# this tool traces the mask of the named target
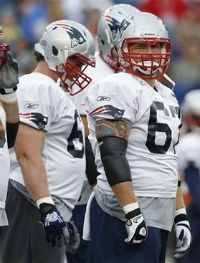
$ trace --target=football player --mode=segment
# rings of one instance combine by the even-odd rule
[[[20,77],[17,94],[19,99],[20,117],[20,125],[15,147],[16,152],[12,151],[11,168],[6,210],[11,227],[1,232],[1,262],[8,263],[21,262],[19,263],[35,262],[39,263],[43,262],[62,263],[66,261],[65,252],[65,246],[68,242],[71,226],[69,222],[75,204],[79,198],[85,172],[84,138],[83,125],[74,105],[65,91],[70,94],[74,92],[73,87],[76,82],[76,93],[79,92],[89,84],[91,80],[83,71],[88,66],[94,66],[94,52],[95,46],[93,38],[89,31],[82,25],[76,22],[68,20],[58,20],[47,26],[40,40],[35,46],[35,55],[37,62],[35,70],[31,73]],[[56,83],[59,78],[62,83],[63,90]]]
[[[191,225],[192,237],[193,237],[192,242],[190,248],[183,258],[178,262],[185,263],[195,263],[199,262],[200,242],[199,244],[200,230],[200,223],[199,225],[200,217],[200,90],[193,90],[186,94],[182,105],[183,123],[189,128],[190,132],[182,136],[179,144],[177,150],[179,157],[179,168],[183,178],[184,185],[187,190],[190,197],[189,203],[187,207],[188,216],[190,220]]]
[[[121,23],[126,16],[134,13],[135,12],[139,12],[139,10],[132,6],[127,4],[117,4],[105,10],[103,14],[102,14],[98,23],[97,33],[97,37],[98,51],[95,53],[96,63],[95,69],[91,67],[86,69],[87,75],[91,77],[93,82],[100,80],[105,77],[115,73],[120,70],[119,68],[120,66],[118,60],[117,48],[116,43],[117,35],[119,32],[119,27]],[[78,227],[81,237],[83,230],[83,223],[85,212],[87,202],[92,190],[91,189],[96,183],[96,178],[98,174],[94,160],[94,154],[93,154],[90,142],[88,138],[89,132],[87,125],[87,120],[85,106],[85,97],[89,86],[82,92],[72,97],[72,99],[78,110],[80,114],[83,121],[85,130],[86,152],[86,175],[81,193],[80,199],[75,208],[73,212],[73,218],[74,222]],[[92,262],[88,259],[91,256],[88,242],[81,240],[80,246],[74,255],[68,254],[68,263],[75,263]]]
[[[136,12],[132,15],[127,17],[120,26],[119,45],[120,64],[124,68],[124,72],[109,76],[91,86],[87,92],[86,103],[91,142],[96,142],[94,146],[97,167],[100,174],[97,178],[97,184],[94,188],[95,196],[91,204],[90,217],[92,247],[95,252],[95,257],[93,262],[98,263],[138,262],[143,263],[164,263],[166,250],[167,238],[169,232],[175,223],[177,241],[176,256],[182,255],[189,247],[191,238],[190,229],[181,192],[178,181],[177,158],[175,147],[178,142],[179,132],[181,124],[179,106],[172,90],[156,80],[165,74],[169,65],[171,52],[170,41],[167,30],[161,19],[149,13]]]
[[[0,50],[1,53],[0,58],[0,168],[1,172],[0,189],[0,226],[8,225],[7,217],[5,211],[5,204],[7,192],[8,181],[10,165],[10,159],[8,149],[14,146],[19,124],[19,115],[17,99],[16,92],[18,80],[18,66],[16,61],[14,60],[9,52],[9,46],[4,43],[0,43]]]

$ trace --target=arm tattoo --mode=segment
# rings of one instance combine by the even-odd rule
[[[119,120],[114,120],[102,119],[104,120],[97,121],[96,124],[96,135],[97,139],[99,139],[103,137],[113,136],[122,138],[123,139],[127,140],[130,132],[130,129],[131,125],[129,121],[125,119]]]

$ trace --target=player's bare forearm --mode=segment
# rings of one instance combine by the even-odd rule
[[[28,126],[29,125],[20,124],[19,130],[16,141],[15,146],[16,156],[22,170],[23,177],[27,188],[33,200],[35,201],[43,197],[49,196],[48,184],[45,166],[42,157],[42,152],[44,144],[45,138],[45,132],[34,129]]]
[[[19,160],[20,166],[22,170],[24,181],[28,191],[34,201],[38,200],[39,199],[50,195],[48,188],[48,185],[46,173],[43,161],[42,159],[38,158],[33,159],[29,158],[25,155],[26,156],[22,156]]]
[[[182,175],[178,174],[178,178],[179,182],[177,187],[176,198],[176,209],[183,208],[185,208],[185,204],[184,203],[182,190],[181,183],[181,176]]]
[[[128,204],[133,203],[137,201],[135,196],[132,182],[125,182],[117,184],[113,186],[112,185],[112,189],[117,199],[117,200],[121,207],[123,207]]]
[[[18,104],[17,100],[14,102],[10,103],[2,102],[2,104],[5,110],[6,114],[6,121],[9,123],[15,123],[19,122],[19,111]]]
[[[97,139],[109,136],[112,136],[119,137],[126,140],[127,142],[130,131],[130,129],[131,125],[129,121],[125,119],[119,120],[114,120],[102,119],[104,120],[97,121],[96,124],[96,135]]]

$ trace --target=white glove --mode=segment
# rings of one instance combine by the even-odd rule
[[[175,225],[176,243],[175,255],[174,256],[175,258],[179,258],[183,256],[185,254],[189,247],[191,243],[191,231],[189,221],[188,221],[186,212],[185,208],[181,208],[176,210],[175,215],[174,221]]]
[[[139,207],[138,202],[134,202],[136,203],[132,203],[123,207],[127,221],[126,220],[125,225],[127,231],[128,237],[124,241],[131,244],[140,243],[146,240],[148,232],[147,229],[143,216]]]

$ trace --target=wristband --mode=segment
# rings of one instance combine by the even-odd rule
[[[139,208],[139,206],[138,202],[133,202],[135,203],[131,203],[122,207],[123,210],[125,214],[129,214],[128,213]]]
[[[1,93],[0,98],[0,99],[2,102],[9,103],[13,103],[17,101],[17,97],[16,92],[12,92],[14,93],[6,94],[2,95]]]
[[[49,197],[44,197],[37,200],[36,203],[36,204],[39,210],[41,204],[43,203],[47,203],[50,204],[55,205],[55,204],[51,196],[47,196]]]
[[[183,214],[187,214],[186,211],[186,209],[184,208],[180,208],[176,210],[175,213],[175,217],[178,215]]]

